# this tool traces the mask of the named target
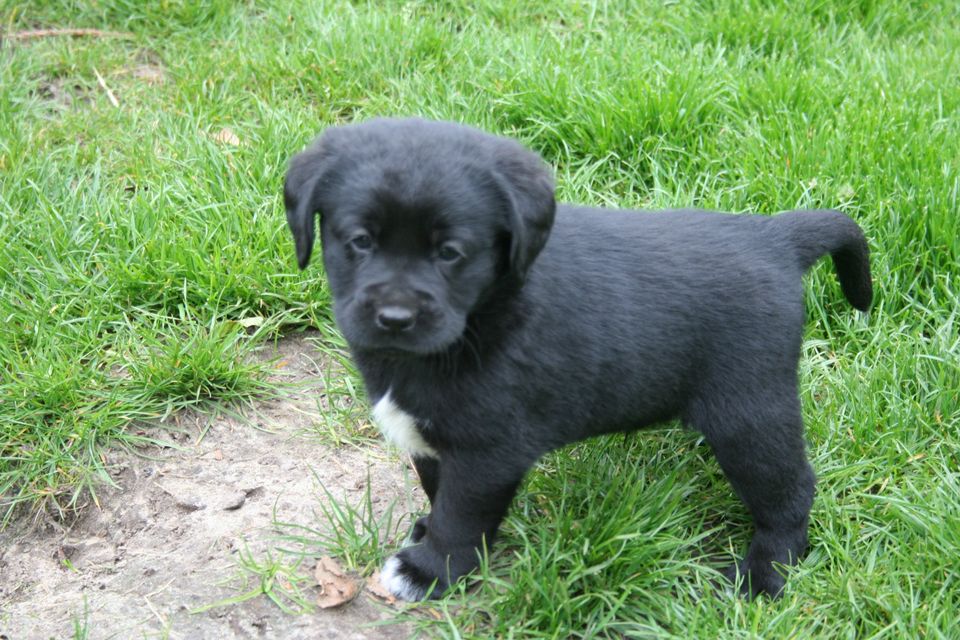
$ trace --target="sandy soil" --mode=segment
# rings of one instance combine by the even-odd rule
[[[112,451],[108,460],[116,487],[104,487],[98,493],[98,505],[90,502],[69,525],[54,521],[20,522],[0,533],[0,640],[75,637],[77,624],[91,638],[288,638],[407,638],[412,629],[396,624],[372,628],[370,623],[394,619],[395,611],[367,591],[342,607],[295,615],[285,613],[265,596],[196,613],[190,611],[239,595],[255,586],[257,581],[238,569],[238,553],[248,550],[257,558],[278,547],[276,521],[328,528],[317,507],[324,496],[317,479],[333,494],[359,504],[369,476],[375,511],[395,502],[395,515],[420,506],[424,499],[398,456],[377,446],[333,448],[309,432],[318,419],[317,397],[324,360],[304,337],[292,337],[264,349],[265,358],[280,354],[284,379],[308,381],[313,387],[284,400],[264,402],[236,417],[209,417],[181,414],[169,419],[181,430],[153,429],[150,433],[168,444],[135,452]]]

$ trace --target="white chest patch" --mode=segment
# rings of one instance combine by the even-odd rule
[[[374,406],[372,410],[372,417],[387,441],[414,456],[439,458],[438,454],[423,438],[416,426],[416,420],[394,403],[388,391]]]

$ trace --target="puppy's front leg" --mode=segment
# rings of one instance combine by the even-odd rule
[[[438,464],[438,475],[432,476],[439,479],[432,502],[432,514],[418,533],[422,520],[415,525],[413,535],[420,533],[414,544],[403,549],[387,560],[381,572],[381,581],[392,594],[403,600],[414,601],[439,596],[459,578],[477,567],[479,560],[478,552],[484,544],[491,544],[504,515],[527,468],[520,465],[506,468],[498,456],[464,458],[445,453]]]
[[[421,484],[432,506],[439,485],[440,467],[438,459],[434,457],[414,455],[412,460]],[[429,525],[429,515],[417,519],[409,534],[409,542],[414,543],[420,542],[424,536]]]

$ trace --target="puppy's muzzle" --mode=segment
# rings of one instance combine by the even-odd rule
[[[428,330],[424,325],[425,321],[429,325],[430,310],[433,306],[433,298],[429,293],[405,286],[380,284],[367,287],[361,299],[366,320],[381,332],[393,335],[413,333],[415,329]]]

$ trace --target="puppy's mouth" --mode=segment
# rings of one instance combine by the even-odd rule
[[[391,359],[405,359],[429,357],[446,351],[460,339],[465,328],[465,318],[449,309],[415,307],[400,309],[389,305],[364,303],[362,299],[355,298],[338,301],[335,297],[334,313],[345,338],[353,350]]]
[[[368,347],[359,347],[359,349],[376,355],[382,357],[390,359],[404,359],[420,355],[416,352],[396,347],[384,347],[370,346]]]
[[[457,340],[448,341],[420,340],[407,341],[394,338],[380,340],[352,342],[348,336],[348,341],[357,350],[388,359],[397,360],[428,357],[442,353],[449,349]]]
[[[425,324],[409,331],[391,331],[382,329],[372,322],[360,321],[338,321],[347,341],[354,350],[392,359],[404,359],[428,357],[445,352],[460,339],[463,330],[462,324],[453,319]]]

